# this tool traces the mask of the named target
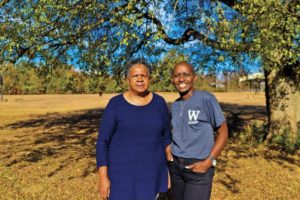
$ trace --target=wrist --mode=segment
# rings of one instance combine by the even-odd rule
[[[102,179],[108,179],[108,171],[107,166],[103,166],[99,167],[98,172],[101,180]]]
[[[215,166],[217,165],[217,161],[215,157],[214,156],[210,154],[208,158],[207,159],[211,161],[212,166],[216,167]]]

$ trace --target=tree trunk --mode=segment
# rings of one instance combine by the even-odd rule
[[[300,108],[299,104],[300,100],[299,79],[299,62],[298,62],[292,66],[285,66],[281,69],[277,69],[265,70],[266,92],[266,101],[268,117],[268,134],[266,137],[266,142],[270,144],[271,143],[275,143],[280,144],[283,148],[287,147],[290,149],[294,149],[300,134]]]
[[[4,88],[4,84],[3,77],[0,73],[0,101],[1,101],[5,100],[3,98]],[[0,65],[1,67],[1,63]]]

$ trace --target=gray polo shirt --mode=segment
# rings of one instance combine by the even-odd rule
[[[204,159],[208,157],[214,145],[214,130],[220,126],[225,120],[223,113],[217,100],[214,95],[204,91],[194,91],[192,97],[185,101],[181,100],[177,100],[173,103],[171,108],[172,120],[172,133],[173,141],[171,146],[172,152],[175,156],[187,158]]]

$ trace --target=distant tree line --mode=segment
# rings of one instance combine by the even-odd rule
[[[54,68],[50,68],[42,65],[29,64],[25,62],[23,62],[16,64],[7,64],[1,66],[0,71],[3,77],[3,94],[54,94],[81,93],[92,93],[105,92],[109,93],[114,92],[119,92],[123,90],[123,84],[119,84],[116,79],[106,74],[87,72],[79,71],[75,70],[73,66],[63,64],[58,66]]]
[[[125,91],[127,86],[125,76],[122,78],[111,75],[107,73],[103,73],[98,71],[84,71],[76,70],[74,66],[63,64],[58,65],[54,68],[50,68],[42,65],[33,64],[33,63],[22,62],[15,64],[10,63],[1,66],[0,73],[3,78],[3,93],[12,95],[17,94],[56,94],[101,93],[112,93]],[[159,71],[159,66],[155,65],[153,67],[153,75],[151,78],[151,91],[172,91],[173,87],[170,81],[170,71]]]
[[[90,93],[112,93],[125,91],[127,86],[124,74],[122,79],[106,72],[100,71],[84,71],[76,70],[73,65],[57,64],[56,67],[47,67],[43,64],[31,63],[23,61],[15,64],[9,63],[1,66],[0,71],[4,81],[3,90],[3,94],[67,94]],[[170,79],[172,67],[178,62],[185,59],[182,55],[177,55],[176,51],[171,51],[170,53],[157,63],[152,65],[150,91],[172,92],[175,91]],[[223,91],[239,91],[238,81],[239,73],[237,72],[227,72],[217,75],[216,71],[205,75],[201,72],[197,71],[198,75],[198,79],[195,85],[197,89],[222,92]],[[217,77],[223,76],[223,80]],[[228,81],[230,81],[230,88],[228,82]]]

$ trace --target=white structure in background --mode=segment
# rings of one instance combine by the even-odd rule
[[[259,92],[260,91],[264,91],[265,88],[265,84],[264,80],[265,78],[263,73],[261,72],[257,72],[259,73],[248,74],[250,75],[244,76],[239,78],[239,83],[241,91],[243,87],[242,87],[245,83],[249,85],[249,88],[247,90]]]

